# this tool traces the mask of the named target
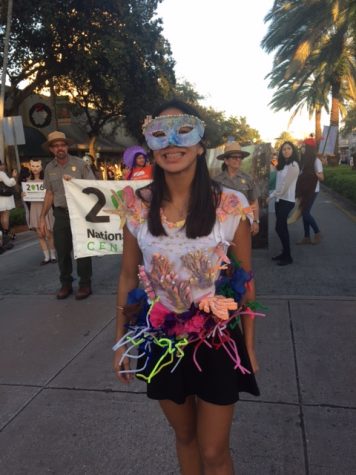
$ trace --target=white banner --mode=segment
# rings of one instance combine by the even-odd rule
[[[45,194],[45,190],[43,186],[43,181],[30,181],[26,182],[22,182],[23,200],[23,201],[30,202],[34,202],[43,201],[44,199]]]
[[[323,155],[334,155],[335,153],[336,142],[338,133],[338,127],[336,126],[324,126],[318,152]]]
[[[145,180],[121,181],[112,181],[90,180],[72,179],[68,181],[63,180],[69,212],[73,239],[73,249],[74,257],[78,258],[92,256],[101,256],[111,254],[118,254],[122,253],[123,236],[119,214],[113,214],[116,210],[117,201],[113,199],[113,194],[115,194],[127,186],[131,187],[135,190],[145,186],[151,182]]]

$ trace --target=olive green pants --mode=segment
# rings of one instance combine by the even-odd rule
[[[53,231],[55,248],[56,248],[58,263],[60,271],[60,282],[64,285],[70,285],[73,280],[72,273],[73,269],[72,260],[72,251],[73,247],[72,240],[72,235],[68,210],[64,208],[55,207],[54,210],[54,215],[55,219]],[[92,273],[92,266],[91,257],[86,257],[76,259],[77,265],[77,272],[79,279],[79,287],[85,287],[90,286]]]

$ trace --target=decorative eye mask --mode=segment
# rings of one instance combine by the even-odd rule
[[[195,116],[185,114],[181,115],[172,115],[160,116],[145,123],[143,127],[143,131],[147,144],[151,150],[157,150],[165,148],[170,145],[181,147],[189,147],[198,144],[204,135],[205,124],[200,119]]]

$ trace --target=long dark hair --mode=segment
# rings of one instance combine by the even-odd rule
[[[221,193],[220,185],[211,179],[209,173],[205,157],[206,151],[205,145],[201,143],[204,150],[203,154],[198,157],[195,173],[191,186],[187,217],[185,223],[186,236],[193,239],[195,238],[209,235],[212,230],[216,220],[216,209],[219,205]],[[161,221],[160,211],[164,200],[170,201],[171,197],[165,179],[164,171],[158,164],[154,165],[153,181],[149,186],[151,193],[150,205],[148,216],[148,229],[153,236],[167,235]],[[186,114],[193,115],[200,118],[198,112],[191,106],[177,99],[174,99],[163,104],[153,112],[153,117],[156,117],[166,110],[171,108],[175,108]],[[137,191],[138,195],[143,201],[148,201],[144,197],[140,190]]]
[[[289,141],[285,141],[280,147],[278,155],[278,163],[276,167],[276,169],[280,171],[284,168],[284,166],[293,162],[299,162],[298,151],[296,147],[293,143]],[[285,159],[282,152],[284,145],[290,145],[293,151],[291,156],[289,160],[287,162]]]
[[[296,185],[296,196],[300,201],[300,207],[303,212],[308,207],[314,198],[315,194],[315,190],[318,179],[314,169],[316,157],[316,147],[308,144],[304,144],[305,149],[302,153],[301,160],[301,164],[302,170],[298,178]]]
[[[29,170],[29,180],[34,180],[35,178],[34,174],[33,174],[32,170]],[[41,170],[39,175],[39,179],[42,180],[44,179],[44,171],[42,167],[42,170]],[[42,160],[38,160],[32,159],[32,161],[36,162],[40,162]]]
[[[316,158],[317,150],[315,146],[307,144],[303,144],[304,150],[301,155],[301,168],[303,172],[314,174],[314,165]]]

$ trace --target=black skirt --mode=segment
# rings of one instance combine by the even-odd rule
[[[239,401],[239,392],[246,392],[256,396],[260,395],[256,380],[251,368],[250,362],[240,327],[236,325],[234,329],[228,330],[236,344],[241,361],[241,365],[251,372],[243,374],[239,369],[235,369],[233,362],[222,346],[218,349],[211,348],[204,344],[201,345],[196,354],[197,360],[202,370],[198,369],[193,360],[194,343],[186,346],[184,350],[184,356],[172,373],[172,369],[177,360],[160,370],[147,385],[147,396],[152,399],[159,400],[170,400],[178,404],[183,404],[187,396],[194,395],[207,402],[219,405],[228,405]],[[145,370],[136,374],[139,379],[141,374],[147,377],[151,372],[157,361],[162,355],[163,350],[157,345],[153,345],[152,355]],[[138,359],[138,368],[142,365],[143,361]]]

